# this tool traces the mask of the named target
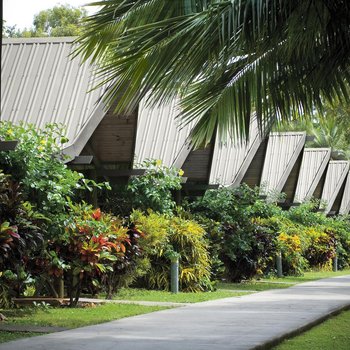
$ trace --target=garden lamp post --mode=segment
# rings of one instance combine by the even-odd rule
[[[170,259],[171,261],[171,292],[174,293],[178,293],[179,291],[179,254],[175,252],[171,255]]]

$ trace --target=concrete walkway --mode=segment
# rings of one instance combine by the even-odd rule
[[[319,322],[331,314],[350,306],[350,275],[300,284],[289,288],[262,292],[236,298],[230,298],[200,303],[119,320],[94,326],[90,326],[52,334],[0,344],[0,350],[16,350],[20,349],[33,350],[188,350],[220,350],[263,349],[288,335],[294,334]]]

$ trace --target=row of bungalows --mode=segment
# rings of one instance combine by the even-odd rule
[[[3,39],[1,67],[1,119],[18,123],[22,121],[42,127],[47,123],[59,123],[65,125],[69,142],[63,151],[70,158],[70,166],[85,172],[89,177],[106,179],[112,182],[125,181],[129,176],[141,174],[140,164],[147,159],[161,159],[164,165],[182,168],[187,181],[183,185],[183,191],[189,194],[219,186],[237,187],[244,182],[252,187],[261,186],[261,195],[272,201],[278,193],[285,193],[282,205],[287,208],[312,198],[321,199],[321,208],[328,214],[348,214],[350,210],[350,185],[349,164],[348,160],[333,160],[331,150],[327,148],[308,148],[304,146],[308,137],[305,132],[273,132],[263,137],[259,132],[257,122],[252,117],[249,140],[245,142],[236,142],[228,138],[224,143],[216,136],[205,148],[193,149],[190,139],[191,124],[180,128],[176,117],[179,112],[176,101],[160,107],[150,107],[143,101],[134,112],[126,115],[115,115],[113,106],[108,109],[101,98],[105,87],[95,88],[97,80],[95,72],[89,61],[81,62],[78,57],[72,58],[73,38],[33,38],[29,39]]]

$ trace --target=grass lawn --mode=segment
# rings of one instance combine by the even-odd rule
[[[273,289],[289,288],[292,284],[286,283],[279,283],[267,282],[262,283],[259,281],[246,281],[248,282],[235,283],[231,283],[221,282],[218,284],[218,288],[222,290],[224,289],[227,290],[233,290],[231,291],[237,290],[252,291],[263,291]]]
[[[275,281],[300,283],[305,282],[312,281],[324,278],[340,276],[345,275],[350,275],[350,269],[345,269],[347,270],[336,271],[338,272],[328,271],[315,271],[305,272],[303,276],[299,276],[295,277],[293,276],[289,276],[281,278],[269,279],[264,279],[261,281],[268,282]]]
[[[0,310],[7,318],[6,324],[16,324],[42,326],[55,326],[60,327],[73,328],[106,322],[126,317],[147,313],[161,310],[166,308],[157,306],[146,306],[131,304],[104,304],[93,307],[81,308],[49,308],[44,310],[40,309],[30,308]]]
[[[237,292],[230,290],[225,290],[219,289],[215,291],[211,292],[185,293],[180,293],[174,294],[169,292],[163,291],[158,291],[141,289],[127,288],[119,291],[114,298],[116,300],[148,301],[170,302],[179,303],[193,303],[217,299],[240,296],[248,294],[250,292]]]
[[[137,315],[166,309],[166,307],[154,306],[147,306],[131,304],[106,304],[93,307],[81,308],[55,308],[41,309],[28,307],[19,309],[4,309],[0,310],[7,318],[6,324],[14,324],[38,326],[53,326],[69,328],[74,328],[101,323]],[[0,331],[0,343],[9,341],[21,338],[40,335],[40,333]]]
[[[350,275],[350,269],[339,271],[338,272],[326,271],[315,271],[305,272],[303,276],[290,276],[279,278],[265,278],[260,280],[244,281],[241,283],[219,283],[217,287],[221,289],[238,290],[244,290],[261,291],[273,289],[286,288],[290,287],[294,284],[317,280],[319,279],[338,276],[346,275]]]
[[[350,311],[344,311],[339,315],[332,318],[304,333],[298,336],[285,341],[278,346],[273,348],[273,350],[346,350],[350,349]]]

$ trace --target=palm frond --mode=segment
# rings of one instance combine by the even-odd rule
[[[228,134],[234,137],[247,137],[251,113],[255,112],[261,128],[272,120],[290,120],[297,115],[313,114],[315,108],[322,110],[325,101],[343,100],[349,102],[350,62],[350,4],[341,0],[146,0],[105,0],[94,3],[103,9],[87,19],[87,30],[77,41],[79,45],[76,52],[86,58],[91,57],[99,66],[99,72],[108,88],[104,98],[108,104],[118,99],[116,111],[127,111],[135,108],[142,99],[147,97],[150,104],[162,104],[179,95],[182,112],[179,117],[184,123],[196,121],[192,136],[196,145],[210,142],[217,129],[222,137]]]

